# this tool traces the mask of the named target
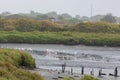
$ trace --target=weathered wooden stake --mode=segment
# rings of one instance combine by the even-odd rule
[[[84,75],[84,66],[82,66],[81,71],[81,75]]]
[[[101,70],[100,68],[99,73],[98,75],[101,76],[102,74],[102,68]]]
[[[73,68],[71,68],[71,75],[73,75]]]
[[[66,67],[66,63],[64,63],[64,69],[63,67],[64,71],[65,72]]]
[[[63,65],[62,63],[62,73],[64,73],[65,72],[66,64],[65,62]]]
[[[90,73],[92,75],[94,75],[94,72],[93,67]]]
[[[64,68],[63,70],[64,65],[62,63],[62,73],[64,73]]]
[[[114,71],[114,76],[117,77],[118,75],[118,73],[117,66]]]

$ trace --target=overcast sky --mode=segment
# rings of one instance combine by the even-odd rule
[[[6,11],[8,11],[12,13],[21,13],[19,12],[27,13],[31,11],[29,10],[33,10],[37,12],[43,13],[52,12],[50,11],[55,11],[60,14],[63,13],[68,13],[74,16],[74,15],[78,15],[77,14],[81,16],[90,16],[91,14],[91,3],[93,6],[93,15],[100,14],[112,13],[115,16],[120,16],[120,0],[0,0],[0,13]]]

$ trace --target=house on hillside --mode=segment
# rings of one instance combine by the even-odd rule
[[[49,20],[49,21],[54,22],[56,22],[56,19],[54,17],[50,17]]]

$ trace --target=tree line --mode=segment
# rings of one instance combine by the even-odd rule
[[[89,17],[87,16],[82,16],[78,15],[72,16],[70,14],[66,13],[59,14],[56,12],[52,12],[44,13],[44,14],[39,12],[31,11],[29,12],[31,13],[23,13],[13,14],[9,12],[3,12],[0,14],[0,18],[3,19],[3,18],[6,19],[10,19],[19,18],[26,17],[36,20],[49,20],[51,18],[55,18],[55,22],[62,24],[76,24],[76,23],[88,21],[95,22],[103,21],[113,23],[120,23],[120,17],[115,16],[110,13],[109,13],[105,15],[98,15],[100,14]]]

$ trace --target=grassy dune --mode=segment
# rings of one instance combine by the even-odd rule
[[[23,70],[26,68],[29,69],[27,68],[31,69],[35,68],[35,62],[31,55],[28,54],[22,51],[15,50],[9,49],[4,49],[0,48],[0,80],[44,80],[43,77],[42,77],[39,75],[35,73],[31,73],[26,70]]]

